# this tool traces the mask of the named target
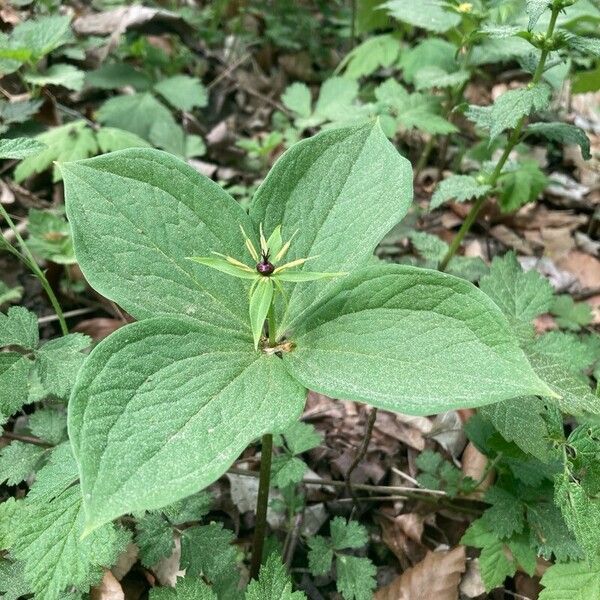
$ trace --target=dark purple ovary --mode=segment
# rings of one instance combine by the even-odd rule
[[[265,276],[269,276],[275,271],[275,266],[267,260],[262,260],[256,265],[256,269],[261,275]]]

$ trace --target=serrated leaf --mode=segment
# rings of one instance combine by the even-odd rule
[[[524,159],[518,162],[510,164],[503,172],[498,180],[501,190],[499,201],[502,212],[513,212],[517,210],[526,203],[535,201],[548,183],[548,179],[536,160]]]
[[[170,105],[177,109],[184,111],[190,111],[194,109],[207,106],[208,102],[208,96],[207,91],[199,79],[181,74],[161,80],[153,89],[160,94]]]
[[[409,94],[401,85],[393,79],[388,79],[375,89],[375,95],[378,101],[385,106],[394,116],[398,124],[406,129],[417,128],[432,134],[445,134],[457,131],[456,127],[446,119],[440,115],[441,108],[438,97],[417,93]]]
[[[127,95],[115,96],[104,103],[100,108],[97,114],[97,120],[101,123],[113,127],[129,131],[153,144],[179,156],[185,156],[185,137],[181,128],[176,122],[168,108],[161,103],[149,92]]]
[[[593,348],[588,345],[573,334],[557,331],[551,331],[537,337],[533,345],[534,352],[556,359],[563,363],[565,367],[574,372],[579,373],[588,368],[595,362],[596,358]]]
[[[584,130],[573,125],[561,122],[551,122],[547,123],[542,122],[530,124],[526,129],[524,133],[529,134],[540,135],[550,140],[559,142],[566,145],[580,145],[582,156],[585,160],[591,159],[590,146],[590,141]]]
[[[62,165],[65,182],[66,206],[73,233],[74,246],[79,264],[86,278],[96,290],[116,302],[137,319],[171,313],[188,315],[203,320],[208,320],[239,331],[249,331],[247,289],[240,280],[213,272],[188,260],[188,256],[209,255],[214,251],[234,257],[244,257],[246,250],[238,225],[250,233],[253,228],[244,210],[219,186],[184,163],[163,152],[147,149],[130,149],[82,162]],[[105,241],[106,231],[111,233],[109,253]],[[114,260],[115,255],[121,255],[119,262]],[[174,224],[165,228],[166,222]]]
[[[556,400],[562,411],[572,415],[599,414],[600,406],[598,399],[592,392],[586,379],[565,368],[561,361],[536,353],[532,349],[526,348],[528,358],[537,374],[558,396]]]
[[[579,483],[569,480],[569,473],[558,475],[555,487],[555,502],[559,507],[567,525],[584,551],[589,562],[592,563],[598,560],[600,553],[600,500],[587,494]]]
[[[248,586],[244,600],[305,600],[305,595],[301,592],[292,592],[292,584],[284,566],[276,553],[271,553],[267,560],[261,567],[258,580],[252,580]]]
[[[308,118],[312,113],[311,104],[312,100],[310,90],[306,84],[299,82],[295,82],[287,87],[282,96],[281,100],[284,106],[301,117]]]
[[[42,172],[55,162],[64,162],[86,158],[97,153],[98,148],[94,132],[87,125],[85,121],[76,121],[68,124],[53,128],[35,137],[38,142],[45,144],[47,148],[33,156],[25,158],[15,169],[14,176],[16,181],[20,182],[33,174]],[[53,179],[56,183],[60,178],[59,171],[55,168],[53,172]]]
[[[128,512],[159,508],[185,497],[210,484],[224,472],[250,442],[264,433],[284,430],[302,412],[306,391],[288,376],[278,358],[254,352],[250,334],[224,329],[189,318],[161,317],[142,321],[119,329],[93,350],[80,373],[69,404],[69,430],[75,453],[80,461],[81,480],[90,529]],[[101,398],[110,398],[110,403],[103,403]],[[144,429],[139,427],[140,420],[145,423]]]
[[[339,120],[345,107],[352,105],[358,94],[358,84],[353,80],[340,77],[333,77],[328,79],[322,84],[315,107],[315,115],[324,119],[331,120]]]
[[[492,107],[490,117],[491,121],[490,132],[490,140],[492,140],[505,130],[514,128],[522,117],[529,115],[534,111],[538,111],[547,107],[550,96],[550,88],[542,83],[531,87],[522,88],[508,91],[499,96],[495,101]]]
[[[422,90],[436,88],[450,88],[461,85],[470,79],[470,75],[469,71],[461,70],[449,73],[435,66],[430,66],[418,70],[414,78],[416,90]]]
[[[355,549],[360,548],[366,545],[368,541],[368,536],[366,528],[356,521],[351,520],[347,521],[342,517],[335,517],[330,524],[330,532],[332,545],[335,550],[341,550],[351,548]]]
[[[434,209],[440,206],[445,202],[452,199],[458,202],[464,202],[472,198],[478,198],[485,195],[491,189],[490,185],[480,183],[474,177],[463,175],[452,175],[439,183],[431,199],[430,208]]]
[[[29,350],[35,349],[39,341],[38,326],[36,315],[23,307],[10,307],[6,314],[0,313],[0,346],[20,346]]]
[[[376,586],[376,582],[375,577],[377,570],[374,564],[367,558],[344,555],[338,555],[336,559],[336,570],[337,576],[336,585],[337,589],[342,595],[345,600],[372,600],[374,590]]]
[[[493,302],[468,282],[433,271],[398,265],[380,265],[359,270],[341,280],[331,293],[292,335],[297,347],[283,357],[284,363],[292,375],[310,389],[337,398],[352,399],[390,410],[424,415],[476,404],[480,406],[522,395],[540,394],[547,395],[551,392],[534,373],[509,329],[507,321]],[[427,378],[415,378],[413,374],[426,366]]]
[[[82,350],[88,348],[91,340],[88,336],[76,333],[67,335],[44,343],[36,353],[36,368],[42,384],[48,392],[60,398],[67,398],[75,381],[77,374],[85,359]]]
[[[488,295],[502,311],[510,321],[518,327],[518,323],[529,324],[538,316],[548,311],[553,303],[553,290],[548,280],[534,270],[524,272],[519,263],[514,252],[508,252],[504,256],[494,258],[491,265],[489,275],[482,277],[479,285],[480,289]]]
[[[51,444],[57,445],[64,440],[66,436],[67,419],[66,412],[60,408],[56,408],[51,406],[39,408],[28,418],[28,427],[33,435]]]
[[[423,231],[411,231],[408,235],[412,245],[416,252],[427,261],[431,261],[433,267],[437,266],[437,264],[444,257],[448,250],[448,244],[447,244],[437,236]]]
[[[493,486],[485,493],[485,501],[492,505],[483,513],[482,520],[486,527],[500,538],[509,538],[514,534],[522,533],[525,524],[524,515],[524,506],[518,498],[502,488],[497,486]]]
[[[22,482],[34,471],[36,466],[47,451],[48,450],[42,447],[18,441],[14,441],[0,450],[0,483],[6,483],[9,485],[16,485]]]
[[[68,36],[70,29],[70,16],[65,15],[63,16],[56,15],[52,16],[43,16],[36,19],[28,19],[18,24],[13,30],[10,36],[10,48],[27,49],[30,53],[30,60],[35,63],[41,58],[63,44],[68,40]]]
[[[322,439],[321,435],[315,430],[314,426],[300,421],[294,423],[288,428],[283,433],[287,445],[292,453],[296,455],[303,453],[316,447],[321,443]]]
[[[304,461],[288,454],[284,454],[279,456],[274,457],[272,464],[272,483],[275,487],[284,488],[290,485],[299,483],[304,476],[308,468]]]
[[[555,297],[551,307],[550,311],[556,318],[556,322],[560,327],[574,331],[579,331],[581,328],[590,324],[592,320],[592,311],[590,305],[585,302],[575,302],[569,294],[563,294]]]
[[[147,90],[151,85],[151,80],[146,74],[130,65],[126,63],[106,63],[95,70],[86,72],[85,78],[87,85],[102,89],[115,89],[127,86],[131,86],[137,90]]]
[[[28,231],[29,235],[27,243],[29,248],[34,255],[45,260],[49,260],[58,264],[72,264],[76,263],[73,247],[70,227],[63,215],[47,210],[29,209]]]
[[[101,152],[105,153],[115,151],[136,147],[150,147],[150,144],[142,138],[131,132],[120,129],[109,127],[100,127],[96,134],[97,141]]]
[[[191,521],[198,521],[210,511],[213,499],[210,493],[203,491],[178,501],[162,509],[162,512],[172,524],[182,524]]]
[[[526,9],[529,16],[528,29],[530,30],[534,28],[541,15],[549,8],[551,3],[550,0],[526,0]]]
[[[14,138],[10,139],[4,139],[0,140],[0,159],[22,159],[28,156],[38,153],[46,147],[43,143],[31,138]]]
[[[403,78],[406,82],[411,83],[416,82],[419,73],[425,69],[435,68],[446,73],[451,73],[457,70],[459,66],[455,58],[458,48],[453,44],[443,39],[435,37],[428,37],[412,47],[403,51],[400,57],[399,65],[402,69],[403,73]]]
[[[346,272],[369,260],[376,245],[406,212],[412,199],[412,176],[409,162],[399,155],[378,126],[368,126],[325,131],[292,147],[279,159],[254,196],[250,211],[251,217],[257,227],[260,222],[267,232],[280,225],[285,236],[298,231],[287,258],[291,260],[312,256],[311,271],[322,272]],[[283,315],[278,317],[278,336],[295,326],[326,293],[336,285],[336,281],[322,280],[311,283],[294,285],[289,294],[289,302]],[[368,226],[352,215],[368,213]],[[345,168],[339,167],[343,156]]]
[[[308,556],[308,562],[310,571],[314,576],[325,575],[331,570],[333,558],[333,551],[329,542],[324,537],[316,535],[308,538],[307,542],[309,547]]]
[[[233,542],[235,538],[233,532],[223,527],[221,523],[212,523],[208,525],[189,528],[182,533],[182,549],[181,564],[187,574],[203,578],[212,583],[219,597],[228,597],[224,590],[231,588],[236,589],[239,582],[239,574],[237,570],[237,554]]]
[[[512,441],[524,451],[545,462],[550,459],[551,446],[546,418],[551,418],[542,400],[533,396],[518,398],[486,406],[480,409],[482,415],[489,419],[495,427],[507,441]]]
[[[174,547],[174,538],[172,526],[161,514],[153,513],[148,513],[138,520],[136,524],[136,532],[134,540],[139,549],[141,564],[149,568],[155,565],[163,558],[170,556]]]
[[[431,31],[441,33],[445,32],[459,24],[461,19],[460,15],[455,12],[448,9],[448,4],[440,0],[423,0],[418,3],[408,3],[401,0],[389,0],[380,6],[386,9],[390,15],[402,22]]]
[[[4,305],[4,304],[17,302],[21,299],[23,291],[23,286],[18,286],[10,287],[4,283],[5,282],[0,281],[0,306]]]
[[[529,576],[533,577],[536,571],[537,559],[537,555],[535,549],[530,546],[529,540],[526,535],[522,535],[518,536],[514,536],[506,542],[517,565],[521,567]]]
[[[21,408],[28,400],[28,378],[33,363],[26,357],[17,352],[0,352],[0,414],[7,417],[13,414]]]
[[[481,552],[479,559],[480,572],[487,592],[495,588],[502,586],[506,577],[514,575],[516,568],[513,562],[508,559],[505,553],[504,543],[498,540],[493,543],[484,547]]]
[[[557,506],[553,503],[548,502],[542,503],[538,502],[528,507],[528,518],[531,534],[532,545],[536,547],[539,555],[549,560],[554,556],[557,562],[577,561],[583,558],[583,552],[567,527]]]
[[[150,589],[149,594],[150,600],[218,600],[218,597],[208,585],[200,579],[189,576],[186,576],[177,580],[176,584],[174,588],[160,587],[154,587]]]
[[[85,72],[69,64],[59,63],[51,66],[42,73],[36,73],[30,72],[23,75],[24,80],[32,84],[39,86],[52,85],[61,86],[74,91],[80,91],[84,84]]]
[[[396,61],[399,55],[401,48],[400,42],[393,35],[387,34],[370,36],[350,52],[344,59],[338,70],[344,69],[345,76],[352,79],[357,79],[371,74],[381,67],[389,67]]]
[[[0,591],[3,600],[17,600],[24,596],[30,595],[33,591],[24,577],[23,570],[23,565],[21,562],[2,559],[0,562]]]
[[[565,564],[553,564],[545,572],[540,582],[544,588],[540,591],[539,600],[563,600],[567,598],[571,600],[600,600],[600,565],[596,563],[592,565],[586,562],[573,562]]]
[[[600,57],[600,39],[593,37],[588,37],[573,35],[566,35],[566,42],[569,48],[577,50],[586,55],[590,55],[597,58]]]
[[[46,491],[30,497],[31,491],[24,502],[19,503],[19,508],[11,520],[11,555],[24,563],[24,578],[39,597],[49,600],[58,600],[67,586],[74,586],[83,592],[100,579],[104,569],[113,565],[118,555],[129,541],[129,537],[124,531],[108,525],[82,540],[84,518],[81,503],[81,492],[79,486],[73,484],[77,476],[74,461],[61,450],[61,456],[70,463],[64,466],[70,471],[70,483],[50,479],[56,471],[55,464],[40,470],[32,490],[38,486]]]

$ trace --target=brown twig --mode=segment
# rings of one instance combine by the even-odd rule
[[[372,408],[369,414],[365,428],[365,433],[360,447],[356,455],[345,476],[346,488],[350,496],[356,500],[352,486],[351,477],[354,471],[366,455],[370,441],[372,436],[373,430],[377,415],[377,408]]]
[[[6,439],[18,441],[35,445],[46,448],[50,448],[53,447],[53,444],[46,442],[41,439],[34,436],[25,435],[12,432],[8,431],[4,431],[1,437]]]

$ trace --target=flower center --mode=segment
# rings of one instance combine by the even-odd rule
[[[269,252],[262,252],[260,261],[256,264],[256,268],[257,272],[264,276],[269,276],[275,271],[275,267],[269,260]]]

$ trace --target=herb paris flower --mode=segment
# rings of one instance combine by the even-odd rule
[[[67,212],[72,227],[75,252],[83,273],[94,288],[120,305],[139,321],[118,330],[93,349],[79,374],[69,405],[69,435],[79,467],[88,530],[126,513],[162,507],[206,487],[224,473],[246,446],[263,434],[281,432],[302,414],[307,389],[400,412],[426,414],[531,395],[555,395],[534,373],[498,307],[473,284],[436,271],[376,262],[372,252],[385,234],[406,214],[412,199],[412,169],[376,125],[328,130],[293,146],[277,162],[255,194],[248,214],[219,186],[174,157],[156,150],[132,149],[63,165]],[[271,237],[297,231],[286,255],[289,264],[310,257],[314,273],[349,273],[342,277],[302,281],[303,270],[278,272],[286,290],[287,302],[279,293],[271,304],[270,337],[291,342],[286,353],[255,346],[257,327],[249,322],[249,289],[256,273],[211,252],[238,259],[249,249],[240,233],[240,224],[255,248],[259,247],[261,223]],[[188,259],[195,256],[221,260],[247,274],[249,279],[231,276]]]

